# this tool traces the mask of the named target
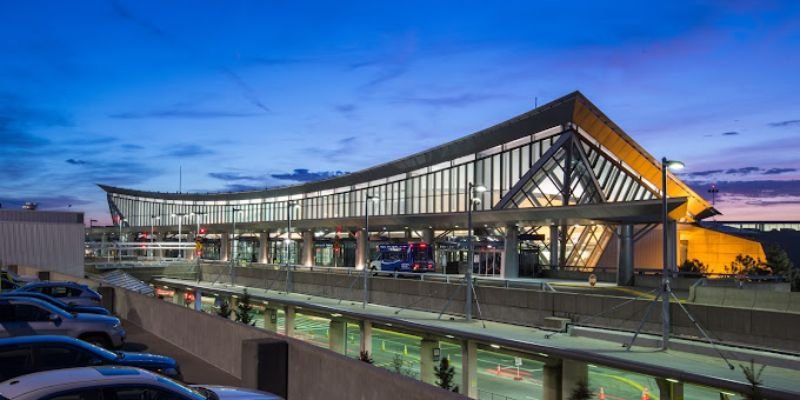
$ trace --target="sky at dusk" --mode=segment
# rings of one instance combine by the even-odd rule
[[[800,1],[595,2],[430,2],[148,1],[25,1],[0,3],[0,204],[17,209],[26,201],[40,202],[40,209],[72,209],[108,225],[110,220],[105,194],[95,183],[153,191],[211,192],[245,190],[299,183],[365,168],[426,149],[493,125],[575,90],[582,92],[651,154],[685,161],[687,168],[679,175],[705,197],[712,182],[720,189],[715,204],[724,215],[718,219],[800,220]]]

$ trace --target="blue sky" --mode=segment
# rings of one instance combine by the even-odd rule
[[[38,201],[43,209],[75,208],[104,223],[110,222],[104,194],[94,183],[161,191],[178,191],[181,168],[183,191],[225,191],[291,184],[360,169],[429,148],[505,120],[572,91],[579,89],[653,155],[682,159],[688,165],[682,177],[704,195],[712,182],[720,188],[716,206],[730,219],[800,219],[800,77],[800,1],[612,2],[503,2],[491,7],[488,2],[385,2],[185,1],[33,1],[3,3],[0,18],[0,201],[4,207],[16,208],[26,201]]]

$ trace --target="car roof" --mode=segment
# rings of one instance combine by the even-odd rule
[[[70,337],[61,335],[30,335],[28,336],[19,336],[4,338],[0,339],[0,346],[20,344],[43,343],[65,343],[81,345],[81,340]]]
[[[68,286],[84,288],[87,286],[85,285],[70,281],[38,281],[32,282],[23,287],[46,286]]]
[[[62,369],[45,371],[21,376],[0,383],[0,395],[12,399],[37,391],[46,391],[50,388],[64,386],[64,389],[68,389],[100,384],[119,383],[158,383],[158,376],[151,372],[131,367],[109,366],[99,366],[97,367],[89,367]]]
[[[70,314],[61,308],[54,305],[50,302],[31,297],[21,296],[2,296],[0,299],[0,304],[4,304],[9,302],[18,303],[25,303],[38,305],[47,310],[63,314]]]
[[[15,291],[0,293],[0,298],[13,297],[20,297],[40,299],[44,301],[50,302],[54,302],[63,303],[63,302],[57,299],[39,292]]]

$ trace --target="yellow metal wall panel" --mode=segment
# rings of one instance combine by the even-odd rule
[[[687,259],[697,259],[708,265],[710,273],[725,273],[725,267],[729,265],[737,255],[748,255],[756,259],[765,260],[766,258],[762,245],[756,241],[688,224],[680,224],[678,233],[680,240],[687,242]]]

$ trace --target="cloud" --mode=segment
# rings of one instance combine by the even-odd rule
[[[342,104],[334,106],[334,110],[341,114],[347,118],[352,118],[358,108],[358,106],[354,104]]]
[[[74,159],[70,158],[72,159],[68,159],[65,161],[69,164],[76,165],[84,165],[89,164],[89,162],[84,160]]]
[[[112,0],[111,3],[112,8],[116,15],[123,19],[128,21],[144,30],[150,34],[165,40],[172,41],[173,37],[161,28],[149,21],[136,16],[119,0]]]
[[[726,174],[745,175],[752,174],[760,171],[761,169],[758,167],[749,166],[751,167],[744,167],[732,169],[729,169],[725,171]]]
[[[795,172],[799,170],[796,168],[771,168],[762,172],[765,175],[774,175],[791,172]]]
[[[35,195],[27,197],[0,197],[0,202],[3,208],[20,208],[27,202],[33,202],[38,204],[40,210],[53,209],[62,209],[71,208],[74,206],[81,206],[91,204],[93,202],[83,199],[68,195],[48,196],[38,196]]]
[[[744,203],[751,206],[766,207],[772,206],[791,205],[800,205],[800,199],[785,199],[767,200],[760,199],[756,200],[749,200]]]
[[[724,170],[718,169],[716,170],[711,170],[699,171],[685,174],[686,176],[691,178],[698,177],[705,177],[707,176],[719,174],[724,172]]]
[[[781,196],[800,197],[800,180],[766,180],[744,181],[722,181],[716,182],[716,186],[719,191],[720,195],[734,195],[755,198],[772,198]],[[691,187],[699,193],[705,193],[708,188],[708,183],[701,181],[684,181]]]
[[[309,182],[327,179],[346,174],[348,172],[336,171],[329,171],[311,172],[307,169],[294,169],[292,173],[276,174],[270,175],[274,178],[284,180],[289,180],[301,182]]]
[[[26,100],[16,95],[5,93],[0,93],[0,139],[1,149],[13,152],[17,149],[34,149],[51,143],[49,139],[36,134],[31,131],[39,128],[66,127],[73,125],[68,117],[60,113],[30,106]]]
[[[358,136],[349,136],[323,147],[309,147],[302,150],[315,157],[336,162],[353,155],[353,149],[357,147]]]
[[[446,96],[431,96],[427,97],[423,96],[415,96],[397,97],[392,101],[398,103],[414,104],[437,107],[460,107],[504,97],[499,95],[494,94],[464,93],[463,94]]]
[[[264,186],[260,186],[240,184],[230,184],[226,185],[223,191],[228,192],[248,192],[252,191],[263,190],[267,188]]]
[[[727,136],[735,136],[740,134],[739,132],[735,131],[726,131],[728,132],[724,132],[720,135]]]
[[[149,34],[161,40],[171,47],[180,51],[193,60],[200,62],[203,58],[198,56],[195,50],[178,42],[175,37],[154,23],[146,19],[140,17],[131,12],[120,0],[111,0],[113,10],[117,16],[137,26]],[[220,65],[210,65],[213,69],[225,76],[238,87],[243,97],[253,105],[265,112],[269,113],[270,109],[263,103],[254,88],[241,77],[242,76],[229,67]]]
[[[249,57],[245,59],[244,58],[243,62],[257,65],[266,66],[273,66],[290,65],[308,63],[314,60],[307,59],[293,58],[271,57]]]
[[[183,158],[194,157],[206,155],[210,155],[215,153],[214,151],[205,147],[193,144],[188,145],[179,145],[175,146],[169,151],[165,153],[168,156]]]
[[[788,127],[793,126],[800,125],[800,119],[797,119],[793,120],[788,120],[772,122],[768,123],[769,126],[774,127]]]
[[[163,110],[156,110],[137,112],[124,112],[112,114],[109,117],[117,119],[154,119],[158,118],[167,119],[208,119],[231,118],[254,117],[260,115],[255,113],[214,110],[199,110],[177,109],[167,109]]]
[[[260,181],[266,178],[265,174],[260,176],[256,175],[245,175],[240,173],[234,172],[212,172],[207,175],[212,178],[227,181]]]

